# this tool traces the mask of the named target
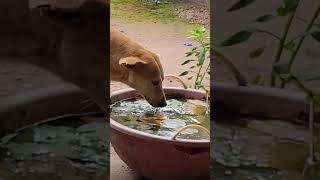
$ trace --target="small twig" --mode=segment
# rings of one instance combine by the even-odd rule
[[[216,50],[215,49],[215,53],[217,57],[218,58],[222,60],[220,61],[224,61],[223,62],[231,72],[234,76],[237,81],[239,86],[247,86],[248,82],[246,78],[237,68],[231,61],[231,60]]]
[[[184,89],[185,89],[189,88],[187,86],[182,79],[175,75],[169,74],[163,76],[166,77],[171,77],[176,79],[177,80],[183,85]]]
[[[257,32],[262,33],[264,33],[270,35],[280,41],[282,39],[280,37],[273,33],[266,30],[258,29],[257,28]]]
[[[293,81],[297,87],[301,89],[302,91],[306,93],[308,97],[312,99],[315,95],[312,91],[303,84],[297,77],[293,76],[291,77],[291,81]]]
[[[301,17],[297,16],[294,18],[305,23],[308,23],[309,21]],[[313,26],[317,26],[320,25],[319,23],[314,23]]]

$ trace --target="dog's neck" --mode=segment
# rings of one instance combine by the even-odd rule
[[[119,64],[119,60],[122,58],[125,58],[130,56],[134,56],[136,51],[143,48],[143,47],[133,41],[126,36],[122,33],[116,30],[112,29],[110,31],[110,76],[111,80],[116,81],[118,81],[129,85],[128,76],[129,78],[129,70]]]

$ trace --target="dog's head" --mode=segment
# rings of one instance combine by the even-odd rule
[[[59,25],[64,25],[64,27],[78,28],[77,29],[89,26],[95,26],[97,25],[105,27],[109,24],[109,2],[101,0],[82,0],[81,3],[75,4],[77,3],[70,3],[73,2],[62,4],[48,4],[40,5],[35,8],[32,8],[33,11],[37,10],[40,14],[49,18],[50,20]]]
[[[135,89],[154,107],[163,107],[167,105],[166,100],[162,86],[162,82],[164,78],[163,71],[160,61],[158,56],[153,53],[146,50],[141,49],[134,53],[134,55],[120,59],[119,63],[124,69],[128,75],[126,83],[130,86]]]

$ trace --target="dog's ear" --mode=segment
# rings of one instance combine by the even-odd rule
[[[123,58],[119,60],[119,64],[129,69],[132,69],[140,65],[144,65],[148,63],[144,61],[137,57],[131,56],[129,57]]]

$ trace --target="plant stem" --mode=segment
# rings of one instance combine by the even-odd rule
[[[305,86],[297,77],[292,76],[292,79],[291,79],[295,84],[299,88],[304,92],[306,93],[309,98],[313,99],[313,98],[315,95],[312,91]]]
[[[200,84],[201,84],[207,72],[210,67],[210,62],[206,69],[204,73],[203,74],[202,78],[201,76]]]
[[[305,23],[309,23],[307,22],[309,21],[301,17],[296,16],[296,19],[301,21]],[[314,23],[313,26],[317,26],[320,25],[319,23]]]
[[[194,89],[198,89],[197,86],[198,83],[197,83],[202,69],[203,65],[204,64],[202,64],[199,69],[197,75],[194,86]]]
[[[293,20],[295,16],[296,12],[298,6],[299,5],[297,5],[294,10],[291,14],[287,22],[284,30],[283,35],[279,43],[279,44],[275,59],[273,63],[274,66],[277,62],[279,62],[283,51],[287,36]],[[275,68],[272,68],[271,77],[271,83],[270,85],[274,87],[276,84],[276,75],[274,69]],[[299,0],[298,4],[301,2]]]
[[[316,12],[315,11],[314,15],[308,25],[305,31],[306,34],[301,37],[295,50],[291,56],[289,62],[288,66],[289,72],[290,70],[301,47],[305,38],[306,38],[307,34],[313,26],[314,23],[318,16],[319,16],[320,12],[320,6],[318,6]]]
[[[257,32],[262,33],[264,33],[270,35],[278,40],[281,40],[281,38],[275,34],[271,32],[265,30],[259,29],[257,29]]]
[[[310,32],[306,32],[306,33],[298,35],[295,37],[294,37],[290,40],[287,42],[291,42],[296,40],[305,36],[307,36],[311,34]]]

